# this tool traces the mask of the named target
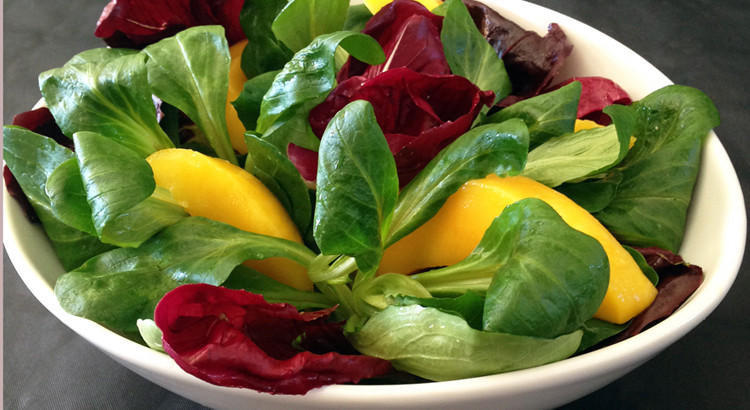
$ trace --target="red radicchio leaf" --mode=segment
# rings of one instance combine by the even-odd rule
[[[629,105],[632,101],[627,92],[612,80],[601,77],[591,76],[593,77],[574,77],[549,88],[549,91],[557,89],[574,81],[580,81],[582,89],[577,114],[577,118],[582,119],[587,119],[598,123],[602,125],[609,125],[611,121],[610,117],[602,112],[603,108],[611,104]]]
[[[204,25],[222,25],[226,31],[226,36],[230,45],[245,38],[238,18],[245,0],[112,0],[105,7],[98,21],[95,35],[103,39],[110,47],[142,48],[190,27]]]
[[[28,199],[25,195],[17,180],[6,164],[3,169],[3,176],[6,188],[10,196],[15,199],[20,206],[30,223],[36,223],[40,221],[39,218]]]
[[[468,130],[483,106],[491,106],[494,98],[494,92],[480,90],[472,83],[463,77],[451,75],[431,75],[414,72],[406,67],[387,70],[371,80],[360,76],[351,78],[339,84],[330,94],[325,101],[311,111],[309,119],[313,132],[320,138],[328,123],[339,110],[353,100],[366,100],[372,104],[377,119],[395,159],[401,186],[405,185],[442,149]],[[290,158],[307,180],[314,180],[318,154],[290,145],[289,150]]]
[[[345,355],[330,351],[318,354],[295,349],[294,341],[301,337],[300,345],[325,346],[324,341],[308,340],[331,335],[333,324],[325,321],[334,308],[313,312],[299,312],[289,304],[268,304],[261,295],[204,284],[190,284],[178,287],[165,295],[156,307],[154,318],[157,326],[163,331],[163,348],[185,371],[207,382],[228,387],[243,387],[273,394],[303,394],[312,389],[330,384],[353,382],[387,373],[391,370],[390,363],[381,359],[360,355]],[[338,323],[338,334],[343,331]]]
[[[654,268],[659,276],[658,291],[656,298],[648,308],[635,317],[627,329],[617,336],[617,341],[623,340],[639,333],[648,326],[656,321],[669,316],[699,287],[703,280],[703,271],[699,266],[688,264],[679,256],[669,251],[653,247],[648,248],[636,248],[645,258],[647,263]]]
[[[55,121],[53,116],[47,107],[40,107],[40,108],[24,112],[14,116],[12,124],[26,128],[36,133],[52,138],[55,142],[72,150],[74,149],[73,140],[64,135]]]
[[[527,31],[515,23],[503,17],[498,13],[482,3],[471,0],[464,0],[477,28],[492,46],[503,60],[514,91],[507,101],[502,101],[498,104],[504,107],[516,101],[537,95],[543,88],[549,85],[552,80],[559,72],[565,60],[571,54],[573,46],[567,41],[567,37],[561,28],[555,23],[550,24],[546,35],[542,37],[532,31]]]
[[[38,134],[44,135],[51,138],[59,144],[73,150],[73,141],[62,133],[54,118],[48,108],[43,107],[36,109],[21,113],[14,116],[12,124],[23,127]],[[6,165],[3,170],[3,176],[8,193],[17,201],[30,222],[35,223],[39,221],[39,218],[25,195],[15,177]]]
[[[429,10],[419,3],[411,0],[396,0],[381,8],[368,22],[362,32],[376,39],[383,48],[387,60],[382,64],[375,66],[370,66],[358,60],[350,58],[336,76],[339,83],[354,76],[363,76],[368,79],[372,78],[389,69],[401,67],[407,67],[414,71],[429,74],[451,74],[450,68],[445,57],[440,36],[443,17],[432,14]]]

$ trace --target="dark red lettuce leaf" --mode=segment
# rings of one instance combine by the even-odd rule
[[[375,66],[370,66],[358,60],[350,58],[337,75],[338,83],[355,76],[363,76],[368,79],[372,78],[389,69],[401,67],[407,67],[414,71],[429,74],[451,74],[450,68],[445,57],[440,36],[443,17],[432,14],[429,10],[419,3],[411,0],[396,0],[381,8],[368,22],[362,32],[376,39],[383,48],[387,60],[382,64]]]
[[[556,89],[575,81],[580,81],[582,88],[578,109],[577,118],[590,120],[603,125],[609,125],[611,121],[610,117],[603,112],[604,107],[614,104],[626,105],[630,105],[632,101],[628,93],[612,80],[602,77],[593,76],[589,77],[574,77],[564,81],[549,88],[549,91]]]
[[[163,333],[163,348],[185,371],[207,382],[223,386],[248,388],[273,394],[303,394],[312,389],[330,384],[354,382],[391,372],[390,363],[381,359],[360,355],[346,355],[332,351],[323,352],[331,343],[317,339],[328,338],[333,332],[338,333],[338,339],[343,340],[341,325],[327,322],[327,317],[334,308],[316,312],[299,312],[289,304],[268,304],[261,295],[204,284],[192,284],[181,286],[166,294],[156,307],[154,320]],[[308,345],[316,347],[316,353],[300,349]]]
[[[395,159],[401,187],[407,183],[440,151],[469,129],[482,107],[492,105],[495,93],[480,90],[472,83],[463,77],[451,75],[430,75],[416,72],[404,67],[389,70],[369,80],[361,76],[353,77],[339,84],[329,95],[326,100],[311,111],[309,119],[313,132],[320,138],[328,123],[339,110],[353,100],[366,100],[372,104],[377,119]],[[317,154],[290,145],[289,152],[292,160],[306,179],[315,180],[312,170],[317,170]]]
[[[24,214],[31,223],[36,223],[40,222],[39,218],[28,199],[25,195],[17,180],[10,170],[7,165],[3,167],[3,175],[5,186],[11,198],[15,199],[20,206]]]
[[[62,133],[48,108],[42,107],[37,109],[21,113],[14,116],[12,123],[14,125],[23,127],[37,133],[51,138],[61,145],[73,150],[73,141]],[[3,176],[9,195],[17,201],[30,222],[34,223],[39,222],[39,218],[22,190],[15,177],[7,166],[4,166],[3,172]]]
[[[290,160],[295,166],[304,180],[313,182],[316,181],[317,169],[318,153],[292,144],[290,144],[287,150],[287,154]]]
[[[650,306],[633,319],[627,329],[617,336],[617,341],[632,337],[657,321],[669,316],[700,286],[703,280],[703,272],[701,267],[685,262],[682,257],[664,249],[652,247],[648,248],[636,248],[645,258],[647,263],[656,270],[659,277],[659,282],[657,286],[657,296]]]
[[[73,140],[64,135],[55,121],[53,116],[47,107],[40,107],[40,108],[28,111],[15,115],[11,124],[26,128],[38,134],[44,135],[55,140],[55,142],[72,150],[74,149]]]
[[[516,101],[537,95],[541,90],[549,85],[554,77],[558,74],[565,60],[571,53],[573,46],[567,41],[567,37],[561,28],[555,23],[550,24],[546,35],[542,37],[532,31],[527,31],[515,23],[503,17],[498,13],[482,3],[471,0],[464,0],[470,14],[479,30],[503,60],[513,88],[512,96],[507,97],[508,101],[501,101],[500,106],[507,106]]]
[[[240,24],[239,15],[245,0],[112,0],[105,7],[98,21],[95,35],[103,39],[110,47],[142,48],[187,28],[202,25],[222,25],[225,29],[228,42],[232,44],[245,38]]]

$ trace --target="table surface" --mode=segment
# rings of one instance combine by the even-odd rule
[[[713,99],[722,117],[722,124],[716,130],[736,169],[744,192],[750,192],[750,145],[745,140],[750,129],[747,98],[750,92],[750,5],[744,0],[722,1],[578,0],[544,0],[537,3],[576,18],[610,35],[646,58],[676,83],[697,87]],[[168,408],[195,409],[202,407],[155,385],[118,364],[71,331],[43,308],[23,285],[10,261],[4,256],[4,409]],[[647,408],[662,409],[746,407],[750,402],[750,301],[750,264],[746,259],[733,287],[721,305],[697,328],[652,360],[612,384],[572,404],[566,408]],[[31,106],[39,99],[37,76],[39,72],[62,65],[70,56],[85,49],[102,46],[102,42],[93,36],[96,21],[106,1],[78,0],[4,0],[4,124],[10,123],[12,116]]]

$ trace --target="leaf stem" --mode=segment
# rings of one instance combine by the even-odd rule
[[[311,262],[308,274],[312,282],[326,282],[330,284],[343,284],[349,282],[349,274],[357,270],[357,266],[354,258],[349,256],[339,255],[319,255]]]
[[[354,298],[352,291],[347,285],[339,284],[317,283],[316,285],[323,295],[324,295],[339,305],[338,312],[343,315],[346,320],[351,317],[355,311]]]

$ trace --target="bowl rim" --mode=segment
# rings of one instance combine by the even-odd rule
[[[199,391],[231,392],[247,400],[274,401],[291,405],[325,405],[335,399],[337,405],[358,404],[380,399],[387,388],[389,399],[399,403],[442,404],[450,395],[481,395],[485,398],[501,394],[530,392],[559,386],[562,380],[570,384],[619,371],[623,374],[648,360],[694,328],[716,308],[730,288],[739,270],[745,247],[747,223],[743,197],[739,181],[725,150],[713,130],[704,144],[703,160],[695,193],[710,188],[710,181],[721,180],[728,213],[721,220],[732,222],[723,225],[721,254],[727,256],[718,262],[715,271],[707,272],[704,283],[683,305],[668,318],[634,337],[610,346],[550,364],[508,373],[450,381],[425,383],[397,385],[333,385],[313,390],[304,396],[272,396],[251,390],[214,386],[185,373],[168,356],[128,340],[89,320],[70,315],[61,308],[55,297],[53,288],[41,272],[51,269],[63,272],[59,262],[32,257],[32,252],[38,252],[40,245],[52,253],[49,242],[39,226],[32,230],[15,200],[3,188],[3,241],[10,260],[25,284],[42,305],[73,331],[122,364],[144,377],[168,389],[184,395],[180,386],[190,386]],[[585,24],[544,7],[517,0],[510,1],[486,0],[487,6],[504,11],[503,15],[524,26],[528,18],[516,13],[537,13],[535,20],[556,21],[566,31],[588,36],[594,41],[601,41],[654,74],[656,83],[671,83],[660,71],[634,52],[612,38]]]

